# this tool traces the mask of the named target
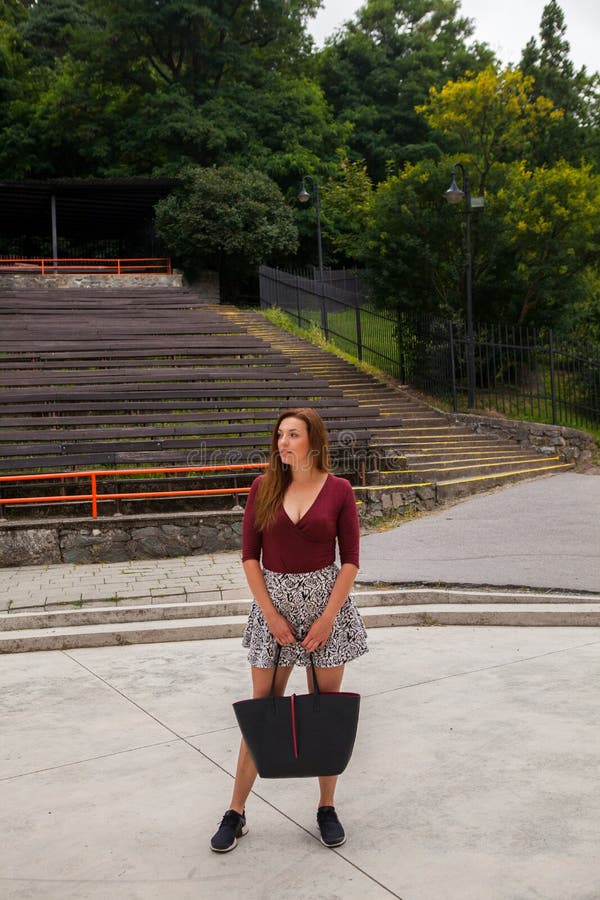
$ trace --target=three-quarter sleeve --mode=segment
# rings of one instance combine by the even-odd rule
[[[342,505],[338,515],[337,526],[337,537],[341,564],[350,563],[359,567],[359,544],[360,536],[358,515],[354,493],[349,482],[343,480],[344,486],[344,496]]]
[[[256,528],[254,523],[256,499],[259,484],[263,476],[258,476],[252,484],[250,492],[248,496],[243,519],[242,532],[242,563],[250,559],[254,559],[260,562],[262,547],[262,533]]]

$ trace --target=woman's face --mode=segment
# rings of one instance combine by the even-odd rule
[[[314,454],[311,449],[307,426],[303,420],[295,417],[287,417],[280,422],[277,437],[277,447],[282,463],[288,465],[293,469],[312,469]]]

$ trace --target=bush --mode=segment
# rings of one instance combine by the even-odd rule
[[[298,234],[291,209],[287,205],[277,185],[270,178],[257,171],[228,166],[219,168],[190,168],[183,173],[181,187],[156,205],[156,232],[177,264],[191,277],[205,269],[213,269],[220,273],[222,291],[231,299],[238,293],[241,283],[252,275],[261,263],[277,262],[277,257],[295,252],[298,244]]]

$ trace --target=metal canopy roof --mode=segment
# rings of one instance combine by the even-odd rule
[[[0,181],[0,237],[33,236],[47,235],[51,228],[51,197],[56,197],[57,232],[64,237],[105,238],[122,236],[153,219],[153,208],[157,201],[171,192],[180,183],[175,178],[113,178],[109,179],[67,179]]]

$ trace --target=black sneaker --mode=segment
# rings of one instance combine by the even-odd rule
[[[318,808],[317,816],[317,820],[321,836],[321,842],[326,846],[331,848],[340,846],[345,843],[346,839],[345,831],[339,820],[334,807],[330,806],[323,806]]]
[[[212,837],[210,845],[212,850],[216,852],[228,852],[232,850],[236,847],[238,838],[246,834],[248,830],[246,823],[245,811],[241,815],[234,810],[229,809],[223,817],[218,830]]]

